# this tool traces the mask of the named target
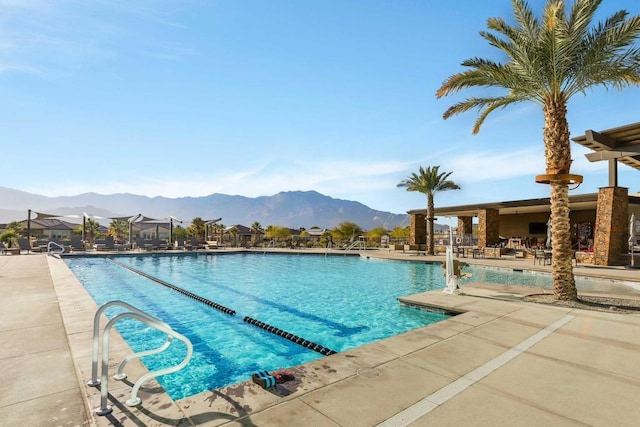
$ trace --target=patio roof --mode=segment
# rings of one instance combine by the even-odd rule
[[[609,160],[615,159],[635,169],[640,170],[640,122],[619,127],[601,131],[586,130],[584,135],[572,138],[573,141],[590,149],[596,152],[585,155],[590,161]]]
[[[500,215],[520,214],[531,213],[550,212],[550,198],[540,198],[536,199],[532,199],[512,201],[507,201],[477,204],[442,207],[435,207],[435,215],[439,217],[454,216],[460,217],[469,216],[477,216],[479,210],[486,209],[493,209],[498,210]],[[573,195],[569,197],[569,206],[571,211],[590,210],[595,210],[597,202],[598,193],[589,193],[585,194]],[[408,214],[419,214],[426,215],[426,209],[416,209],[408,211]],[[634,196],[629,196],[629,203],[640,205],[640,197]]]

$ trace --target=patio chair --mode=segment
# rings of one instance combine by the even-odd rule
[[[81,239],[81,238],[77,236],[73,236],[70,241],[70,245],[71,249],[72,252],[81,251],[86,251],[86,248],[84,243]]]
[[[33,252],[40,252],[40,248],[33,248],[30,243],[29,239],[25,238],[19,238],[18,241],[18,245],[21,252],[26,250],[28,252],[26,253]]]
[[[107,236],[104,240],[104,245],[105,243],[104,250],[115,250],[115,241],[113,237],[111,236]]]
[[[70,242],[69,240],[57,239],[52,239],[51,242],[53,242],[62,247],[65,252],[70,252],[71,250]],[[48,242],[47,245],[47,249],[45,250],[48,250]]]
[[[534,265],[535,265],[537,261],[539,264],[546,265],[551,265],[551,252],[543,250],[535,250],[534,253]]]
[[[196,237],[192,237],[190,242],[193,249],[205,249],[205,247],[203,244],[199,243]]]
[[[186,239],[178,237],[180,238],[176,238],[174,245],[174,248],[178,250],[185,250],[185,240]]]
[[[144,243],[144,239],[139,237],[138,237],[136,238],[135,239],[135,248],[140,251],[144,250],[145,248]]]
[[[106,248],[106,239],[95,239],[93,246],[94,249],[98,251],[104,251]]]
[[[167,244],[165,241],[157,238],[153,238],[155,239],[152,239],[153,250],[167,250],[168,245]]]

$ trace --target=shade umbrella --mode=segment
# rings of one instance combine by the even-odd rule
[[[170,245],[173,246],[173,231],[174,227],[173,225],[174,221],[179,222],[181,225],[183,221],[182,220],[178,218],[173,216],[169,216],[170,226]]]
[[[547,222],[547,233],[546,246],[547,248],[551,248],[552,246],[552,232],[551,217],[549,217],[549,219]]]
[[[449,245],[446,249],[445,263],[446,267],[445,280],[446,278],[446,285],[442,293],[450,294],[454,294],[458,287],[458,278],[455,274],[454,262],[453,251]]]
[[[632,213],[630,221],[629,238],[628,242],[630,246],[631,256],[631,265],[633,268],[634,264],[634,249],[636,242],[636,234],[635,219],[635,215],[636,214]]]
[[[458,287],[458,278],[455,274],[454,262],[453,253],[453,236],[451,224],[451,221],[449,221],[449,244],[446,248],[445,261],[445,287],[442,293],[449,294],[454,294]]]

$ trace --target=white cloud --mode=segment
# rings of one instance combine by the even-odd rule
[[[572,172],[576,173],[580,173],[599,172],[606,171],[608,167],[608,161],[603,161],[591,162],[586,159],[585,154],[591,153],[594,151],[587,148],[577,144],[573,144],[572,149],[572,157],[573,161],[572,166]]]
[[[467,151],[451,156],[443,162],[443,170],[454,171],[455,181],[470,181],[499,180],[544,173],[544,156],[542,147],[537,146],[521,150],[505,152],[501,151]]]

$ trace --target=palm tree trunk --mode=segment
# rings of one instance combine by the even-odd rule
[[[551,208],[552,243],[552,271],[554,286],[554,295],[561,300],[577,300],[577,294],[573,272],[572,259],[570,217],[568,186],[568,181],[551,180],[551,194],[550,198]],[[569,174],[571,162],[569,131],[568,123],[566,119],[566,103],[564,99],[548,101],[545,105],[544,110],[545,121],[544,134],[546,169],[548,175]]]
[[[434,208],[434,199],[433,194],[427,194],[428,203],[427,204],[427,252],[426,250],[427,255],[434,255]]]

